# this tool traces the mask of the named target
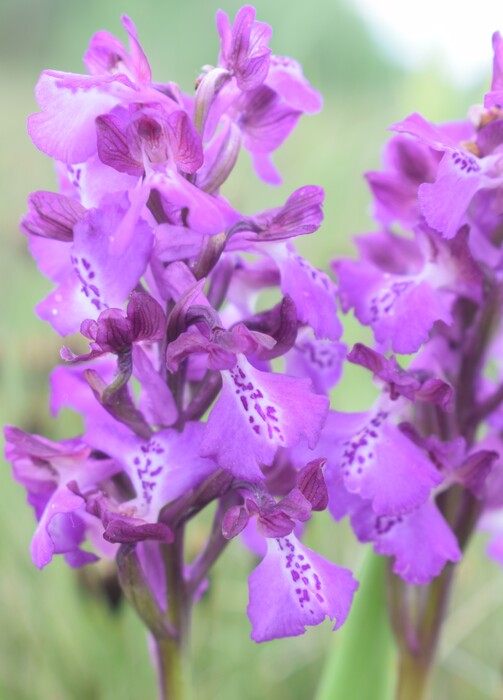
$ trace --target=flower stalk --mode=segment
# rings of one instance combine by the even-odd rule
[[[187,657],[187,652],[176,639],[156,638],[154,641],[158,673],[159,687],[159,694],[160,700],[191,700],[192,696],[191,685],[191,670],[189,661]]]
[[[398,649],[398,674],[396,700],[424,700],[427,696],[429,681],[447,605],[452,586],[455,567],[449,564],[429,585],[423,588],[409,586],[390,571],[389,576],[388,601],[391,619]]]
[[[157,656],[160,691],[161,700],[191,700],[191,672],[189,654],[191,605],[184,576],[184,560],[183,553],[184,529],[182,525],[175,532],[175,537],[173,543],[160,545],[162,559],[164,563],[166,581],[167,601],[165,616],[171,635],[167,637],[163,635],[154,637]]]

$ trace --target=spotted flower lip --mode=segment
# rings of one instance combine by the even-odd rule
[[[443,157],[439,164],[435,182],[421,184],[418,193],[421,210],[430,226],[447,239],[452,239],[463,225],[467,222],[467,210],[476,193],[484,189],[494,189],[501,185],[501,173],[496,165],[499,155],[490,155],[478,158],[453,138],[440,127],[436,127],[416,113],[391,127],[394,131],[411,135],[424,144],[444,153]]]
[[[331,511],[337,519],[346,514],[353,499],[366,499],[375,515],[396,516],[411,512],[425,502],[442,482],[444,478],[425,450],[417,445],[401,430],[399,422],[410,404],[404,397],[394,401],[385,396],[376,402],[370,410],[357,413],[329,412],[314,451],[307,451],[303,444],[296,445],[288,451],[295,464],[314,457],[325,457],[327,462],[324,472],[331,503]],[[333,506],[335,492],[342,497],[337,517]]]
[[[344,361],[347,355],[347,346],[343,343],[326,339],[318,339],[306,328],[299,333],[295,343],[285,357],[287,373],[294,376],[306,376],[310,378],[316,391],[320,393],[326,392],[333,388],[341,378],[342,374]]]
[[[113,458],[128,476],[134,491],[134,497],[123,501],[108,499],[99,504],[97,510],[105,526],[106,539],[115,542],[128,542],[154,539],[171,540],[172,532],[157,521],[163,507],[194,488],[215,471],[217,467],[213,461],[198,456],[197,451],[203,432],[203,425],[196,423],[187,424],[182,434],[170,428],[159,431],[146,440],[139,438],[126,428],[109,419],[96,421],[91,414],[86,435],[88,443]]]
[[[207,367],[212,370],[220,370],[223,383],[222,393],[209,415],[200,454],[214,459],[236,476],[254,480],[262,480],[261,464],[271,464],[277,449],[295,444],[305,437],[312,448],[315,443],[328,409],[328,400],[323,396],[314,393],[308,380],[258,370],[247,360],[246,355],[253,355],[258,349],[274,347],[275,341],[269,336],[249,329],[243,324],[237,324],[229,331],[221,330],[218,315],[207,306],[188,308],[187,314],[197,320],[199,314],[202,321],[201,330],[190,329],[168,345],[167,364],[170,371],[176,371],[181,361],[193,353],[207,354]],[[218,425],[227,424],[240,439],[227,444],[218,438]]]
[[[222,371],[223,386],[221,395],[209,415],[201,448],[201,454],[214,459],[223,467],[235,475],[252,481],[263,480],[263,475],[259,465],[272,463],[276,450],[280,447],[290,447],[305,438],[311,447],[315,445],[328,410],[328,398],[312,392],[309,381],[257,370],[242,356],[238,356],[235,364],[231,369]],[[219,426],[225,424],[236,437],[235,441],[223,442],[218,438]]]
[[[448,561],[455,563],[461,559],[461,552],[455,536],[433,501],[428,500],[418,508],[404,515],[394,516],[375,515],[368,503],[360,501],[351,514],[352,527],[361,542],[374,542],[374,550],[379,554],[394,557],[393,572],[412,585],[425,585],[438,575]]]
[[[451,325],[453,305],[460,296],[479,301],[482,297],[483,277],[480,267],[470,253],[467,229],[461,229],[450,243],[446,244],[419,230],[412,241],[389,231],[373,233],[360,240],[361,260],[335,260],[331,266],[338,276],[340,301],[344,313],[353,308],[356,316],[361,323],[372,327],[377,341],[397,353],[408,354],[415,352],[429,339],[435,324]],[[389,246],[394,251],[386,260],[379,257],[377,253],[379,244]]]
[[[353,596],[358,586],[350,571],[328,561],[300,543],[294,535],[290,533],[287,537],[267,539],[267,553],[262,562],[252,573],[249,579],[249,597],[248,612],[252,625],[251,637],[254,641],[261,642],[273,639],[303,634],[307,625],[319,624],[326,616],[335,622],[334,630],[341,626],[347,617]]]
[[[359,262],[341,261],[334,265],[339,281],[342,307],[345,312],[353,307],[358,320],[365,325],[372,325],[378,342],[390,344],[393,351],[399,353],[414,353],[428,338],[434,323],[439,322],[450,324],[452,319],[451,312],[452,297],[448,294],[443,297],[435,292],[430,283],[421,276],[405,275],[393,276],[364,261]],[[409,319],[411,307],[416,310],[413,324],[404,324],[405,316]]]
[[[434,495],[446,475],[439,470],[429,496],[418,499],[406,509],[399,512],[393,510],[389,501],[383,509],[376,509],[375,501],[363,495],[363,491],[355,491],[347,484],[343,461],[330,459],[326,473],[326,478],[329,497],[329,510],[337,521],[348,514],[353,530],[360,542],[371,542],[377,553],[394,558],[393,571],[405,581],[413,585],[424,585],[440,574],[447,562],[458,562],[462,556],[456,537],[435,503]],[[396,441],[397,461],[403,460],[409,468],[410,476],[413,471],[410,467],[413,453],[406,457]],[[398,484],[393,484],[394,488],[399,488]],[[426,445],[422,446],[426,454]],[[323,436],[320,442],[324,442]]]
[[[410,511],[426,500],[432,489],[442,481],[442,477],[427,457],[388,420],[390,412],[383,407],[377,406],[375,410],[364,414],[340,415],[340,431],[351,428],[351,435],[341,443],[341,467],[344,483],[349,492],[358,493],[361,497],[371,499],[374,511],[378,514],[399,514]]]

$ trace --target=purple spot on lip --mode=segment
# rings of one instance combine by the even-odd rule
[[[101,298],[101,292],[98,285],[90,282],[92,280],[96,280],[96,275],[91,264],[85,257],[80,258],[80,259],[73,255],[70,258],[72,265],[77,276],[82,285],[81,291],[90,301],[94,305],[99,312],[108,307]]]
[[[383,411],[379,411],[376,415],[371,418],[368,423],[361,428],[358,433],[345,443],[345,447],[342,457],[341,465],[344,476],[348,477],[352,472],[358,475],[363,474],[365,469],[368,469],[371,465],[374,454],[374,447],[380,436],[379,430],[384,422],[388,414]]]
[[[468,174],[476,172],[480,172],[480,167],[474,158],[456,151],[453,151],[451,155],[454,163],[464,174]]]
[[[383,314],[388,314],[391,310],[399,298],[414,282],[407,280],[393,282],[389,287],[384,287],[381,292],[372,297],[370,301],[369,309],[371,313],[371,324],[379,320]]]
[[[271,441],[275,444],[284,443],[285,441],[281,426],[277,407],[266,402],[266,398],[263,393],[249,378],[240,366],[236,366],[230,373],[235,389],[235,394],[239,396],[240,404],[245,412],[252,414],[248,416],[248,422],[256,434]],[[264,430],[259,429],[264,425]]]
[[[292,540],[288,538],[276,539],[282,553],[283,565],[285,570],[290,572],[288,580],[295,584],[302,583],[300,587],[292,588],[295,593],[296,598],[300,608],[304,609],[307,603],[313,604],[313,609],[318,605],[326,605],[326,600],[321,593],[323,586],[320,578],[309,561],[304,554],[300,553]],[[282,542],[285,547],[280,547]]]
[[[139,446],[139,451],[132,461],[136,468],[136,472],[138,480],[141,485],[141,495],[146,506],[150,506],[153,500],[153,494],[156,490],[158,486],[158,479],[164,471],[164,465],[159,462],[159,457],[153,459],[153,455],[162,455],[165,451],[159,442],[154,439]]]
[[[388,516],[377,516],[375,522],[375,529],[378,534],[383,535],[387,533],[399,522],[401,522],[401,518],[394,517]]]

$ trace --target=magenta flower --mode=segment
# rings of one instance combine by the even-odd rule
[[[255,21],[255,9],[250,6],[244,6],[238,11],[232,28],[226,13],[220,10],[217,13],[217,28],[220,36],[221,46],[219,65],[226,68],[236,80],[238,88],[243,91],[249,91],[259,86],[265,79],[269,70],[271,48],[267,47],[272,34],[272,28],[264,23]]]
[[[63,553],[71,565],[82,565],[102,555],[116,558],[120,583],[149,629],[163,664],[166,638],[182,645],[186,618],[208,584],[208,570],[230,540],[256,522],[258,540],[269,552],[251,576],[249,613],[253,639],[260,641],[297,634],[328,616],[338,628],[347,617],[357,584],[349,571],[327,561],[301,543],[303,524],[328,504],[322,456],[312,459],[330,407],[327,392],[339,379],[346,350],[337,313],[337,288],[326,272],[316,269],[294,249],[291,238],[315,233],[323,221],[323,189],[313,185],[301,186],[276,207],[245,216],[219,192],[231,174],[242,147],[250,152],[258,175],[271,184],[280,180],[270,158],[292,132],[302,114],[320,111],[322,100],[293,59],[273,55],[269,46],[272,28],[256,20],[254,7],[240,8],[232,25],[222,10],[216,15],[221,47],[215,68],[204,67],[193,95],[185,94],[174,81],[156,83],[133,22],[126,16],[121,19],[129,39],[128,47],[106,31],[94,35],[83,60],[89,75],[43,71],[35,92],[40,111],[28,118],[29,133],[37,147],[56,161],[59,191],[32,193],[22,226],[34,259],[55,288],[35,309],[62,337],[78,332],[89,345],[85,352],[74,338],[60,352],[67,366],[55,368],[51,380],[53,414],[68,406],[84,418],[84,436],[58,444],[7,428],[7,455],[36,512],[38,523],[31,551],[36,565],[45,566],[56,553]],[[189,563],[184,560],[183,538],[188,521],[213,502],[216,512],[205,542]],[[256,303],[263,289],[276,290],[280,298],[268,309]],[[284,357],[287,373],[274,363]],[[94,553],[82,547],[89,540]]]
[[[323,103],[295,60],[271,53],[272,28],[257,20],[254,7],[243,6],[232,22],[224,11],[217,12],[218,56],[201,70],[193,93],[187,95],[174,81],[156,82],[132,20],[122,17],[129,46],[105,31],[95,34],[83,59],[87,74],[43,71],[35,90],[39,111],[27,120],[33,144],[56,161],[58,192],[33,192],[21,225],[34,259],[54,288],[35,310],[61,337],[77,333],[60,352],[66,365],[55,368],[51,380],[53,414],[68,406],[84,419],[84,435],[57,443],[7,426],[5,452],[38,520],[30,552],[40,569],[61,553],[72,567],[114,557],[121,586],[149,630],[165,697],[183,648],[192,607],[208,587],[211,567],[232,539],[238,539],[262,558],[249,577],[250,636],[257,642],[297,635],[328,617],[337,629],[346,620],[358,585],[351,573],[301,543],[310,519],[326,507],[335,522],[347,516],[357,539],[390,559],[390,611],[406,675],[413,667],[418,683],[431,662],[455,566],[477,524],[491,532],[490,555],[503,562],[501,438],[503,395],[501,332],[503,88],[503,39],[495,33],[492,86],[483,106],[471,110],[469,119],[436,126],[417,113],[393,125],[382,168],[366,175],[374,199],[375,231],[357,238],[358,258],[333,261],[334,279],[298,254],[293,238],[313,235],[323,223],[324,190],[314,185],[302,185],[274,207],[244,214],[221,194],[243,148],[250,153],[257,176],[270,185],[281,181],[272,156],[292,133],[302,115],[318,113]],[[379,389],[378,399],[356,412],[330,410],[329,393],[340,381],[346,361],[360,366]],[[186,562],[184,544],[189,522],[209,505],[214,507],[205,542],[196,541]],[[338,307],[370,331],[374,339],[347,349]]]
[[[6,458],[12,462],[16,480],[26,488],[28,502],[33,507],[38,523],[31,545],[31,556],[37,567],[42,568],[50,562],[54,554],[64,554],[67,563],[75,568],[97,560],[97,555],[81,549],[81,545],[90,534],[99,547],[98,530],[85,511],[85,500],[78,494],[78,489],[96,488],[99,483],[120,471],[120,466],[112,459],[100,459],[93,456],[91,449],[85,442],[77,438],[58,444],[41,437],[28,434],[16,428],[5,427]]]

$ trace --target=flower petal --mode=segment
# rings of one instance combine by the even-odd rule
[[[375,514],[369,504],[363,505],[351,518],[353,528],[360,541],[373,541],[375,551],[380,554],[395,557],[393,572],[412,585],[425,585],[438,575],[448,561],[455,562],[461,560],[461,553],[455,536],[432,500],[428,500],[418,508],[407,514],[395,517]]]
[[[201,455],[212,457],[221,466],[239,477],[255,480],[263,479],[260,464],[270,465],[278,447],[287,447],[297,444],[304,436],[311,448],[315,445],[328,410],[328,399],[312,392],[309,381],[257,370],[240,355],[238,361],[231,370],[222,371],[223,385],[222,392],[208,419],[201,448]]]
[[[358,586],[350,571],[335,565],[301,544],[294,535],[291,534],[287,537],[268,540],[268,550],[264,559],[249,577],[249,603],[247,611],[252,624],[252,639],[258,642],[303,634],[307,625],[319,624],[326,616],[336,621],[334,629],[340,627],[347,617],[354,593]]]

